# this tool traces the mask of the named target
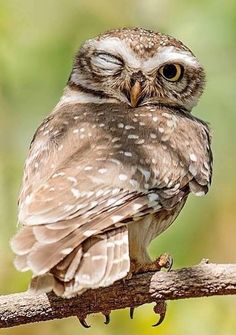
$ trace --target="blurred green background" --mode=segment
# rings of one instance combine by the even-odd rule
[[[16,230],[17,214],[16,204],[24,162],[30,141],[37,126],[58,101],[70,72],[73,56],[82,41],[108,29],[126,26],[139,26],[171,34],[180,39],[193,50],[205,67],[207,74],[207,84],[205,92],[193,114],[210,122],[213,130],[213,146],[215,162],[213,183],[210,193],[204,198],[192,197],[174,225],[151,245],[151,252],[154,257],[164,251],[170,252],[175,261],[175,267],[189,266],[197,263],[204,257],[213,262],[235,262],[236,216],[236,205],[234,192],[236,185],[235,171],[236,167],[235,136],[236,114],[235,110],[236,94],[236,0],[210,0],[206,1],[174,0],[101,0],[97,1],[87,0],[44,0],[40,1],[28,0],[0,0],[0,294],[8,294],[26,289],[31,274],[18,273],[12,265],[13,255],[9,246],[9,240]],[[157,330],[149,327],[155,320],[151,305],[137,309],[133,322],[129,320],[127,310],[113,312],[111,324],[105,327],[101,315],[90,316],[88,321],[94,326],[88,330],[82,329],[75,318],[23,326],[2,331],[4,335],[51,334],[130,334],[195,335],[200,334],[235,335],[236,323],[235,313],[236,301],[235,297],[219,297],[170,302],[166,321]]]

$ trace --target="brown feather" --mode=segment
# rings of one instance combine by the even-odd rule
[[[192,53],[180,42],[167,36],[140,29],[125,29],[112,31],[85,44],[76,58],[73,70],[64,97],[49,117],[44,120],[34,136],[26,162],[22,188],[19,200],[19,220],[23,225],[11,242],[12,248],[16,255],[15,266],[22,271],[29,269],[37,276],[35,290],[47,289],[51,286],[56,294],[69,297],[90,288],[109,285],[127,274],[130,266],[129,257],[142,262],[150,261],[146,248],[152,239],[169,227],[181,210],[190,192],[200,195],[206,194],[211,181],[212,163],[209,129],[207,125],[193,116],[187,111],[197,100],[202,91],[204,82],[204,72]],[[113,37],[118,38],[126,47],[126,53],[133,53],[144,62],[150,57],[154,57],[164,46],[174,48],[176,54],[180,53],[184,68],[183,79],[172,83],[164,80],[159,68],[154,71],[156,80],[150,80],[152,75],[142,75],[144,82],[139,102],[145,105],[131,109],[126,101],[129,97],[130,83],[128,74],[124,80],[122,70],[119,76],[100,76],[99,60],[94,60],[96,47],[103,38]],[[98,104],[90,102],[83,104],[73,100],[77,95],[110,102]],[[63,99],[69,99],[69,103],[63,103]],[[152,38],[152,46],[148,41]]]

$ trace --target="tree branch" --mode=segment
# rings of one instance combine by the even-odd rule
[[[64,318],[71,316],[78,316],[82,318],[91,313],[105,312],[111,310],[122,309],[128,307],[133,307],[160,300],[170,300],[221,295],[227,295],[236,294],[236,264],[209,264],[202,262],[198,265],[193,267],[176,270],[169,272],[160,272],[135,275],[129,280],[118,281],[109,287],[86,291],[83,295],[70,299],[63,299],[58,297],[51,293],[49,294],[33,295],[28,292],[0,296],[0,328],[6,328],[28,323]]]

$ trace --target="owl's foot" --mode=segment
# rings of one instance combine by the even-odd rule
[[[153,309],[154,313],[159,315],[159,319],[157,323],[151,326],[154,327],[155,327],[159,325],[164,321],[167,309],[167,305],[166,301],[162,300],[158,300],[157,302],[156,300],[156,304]],[[130,307],[130,319],[133,319],[135,307]]]
[[[168,272],[172,269],[173,263],[173,259],[171,255],[167,253],[163,253],[165,254],[161,254],[154,262],[155,263],[156,261],[159,265],[161,270],[163,268],[167,269],[167,273]]]
[[[129,279],[133,277],[131,276],[136,273],[154,272],[159,271],[163,268],[167,269],[168,273],[171,269],[173,264],[173,259],[168,253],[164,253],[159,256],[156,260],[150,263],[142,264],[138,263],[136,260],[132,260],[130,270],[128,274],[125,278],[125,279]],[[154,308],[154,312],[160,315],[160,319],[156,324],[152,326],[156,326],[162,323],[165,317],[166,311],[166,302],[164,301],[158,301],[155,307]],[[135,307],[130,307],[130,313],[129,311],[130,319],[133,319],[134,315]]]
[[[105,311],[101,313],[104,315],[105,319],[104,324],[108,325],[110,322],[110,317],[111,311],[109,310],[110,311]]]
[[[86,316],[84,317],[78,317],[80,324],[85,328],[90,328],[91,326],[87,324],[86,320]]]
[[[108,325],[110,322],[110,315],[111,311],[103,311],[102,314],[104,315],[105,319],[104,324]],[[90,328],[91,326],[92,325],[88,325],[86,321],[86,316],[82,317],[78,317],[79,320],[81,325],[85,328]]]
[[[167,308],[167,304],[166,301],[162,300],[158,300],[160,301],[156,301],[156,304],[153,309],[155,314],[158,314],[159,315],[159,319],[157,323],[151,326],[155,327],[159,325],[164,321],[166,313]]]
[[[136,260],[132,260],[131,263],[130,273],[133,274],[137,273],[154,272],[159,271],[163,268],[167,269],[167,271],[170,271],[172,267],[173,263],[173,258],[167,253],[165,253],[161,255],[154,261],[149,263],[143,264],[138,263]],[[130,276],[128,275],[129,277],[127,278],[130,278]]]
[[[134,315],[135,307],[130,307],[129,312],[130,319],[133,319]]]

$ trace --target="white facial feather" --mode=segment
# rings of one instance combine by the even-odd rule
[[[111,37],[100,40],[101,41],[96,41],[92,40],[93,46],[94,47],[95,47],[97,51],[103,51],[116,55],[120,56],[124,61],[127,64],[131,67],[135,69],[135,68],[139,68],[141,63],[140,60],[136,54],[128,47],[126,43],[118,38],[109,38]]]
[[[91,64],[103,70],[104,74],[111,75],[117,71],[122,65],[122,61],[121,63],[119,60],[112,56],[110,56],[107,54],[102,53],[100,54],[94,55],[91,59]]]
[[[149,72],[156,68],[157,68],[164,64],[169,62],[178,63],[184,63],[188,65],[196,68],[200,66],[198,62],[194,56],[189,52],[185,51],[181,51],[177,49],[173,46],[167,46],[169,47],[164,47],[160,48],[154,56],[142,64],[142,68],[145,72]]]
[[[99,41],[93,41],[93,46],[95,46],[98,51],[104,51],[115,55],[119,55],[130,68],[140,70],[145,73],[150,72],[158,68],[163,64],[170,62],[180,63],[184,63],[188,65],[196,68],[200,66],[197,60],[190,52],[184,51],[179,50],[173,46],[160,47],[154,56],[147,60],[140,58],[133,52],[126,43],[118,38],[106,38]]]
[[[87,93],[78,91],[67,90],[69,91],[65,91],[63,95],[58,103],[55,108],[54,111],[61,107],[61,106],[65,104],[76,103],[90,103],[103,104],[104,102],[109,103],[117,103],[118,101],[117,99],[113,98],[112,99],[104,98]]]
[[[115,57],[119,57],[124,60],[125,67],[129,70],[130,74],[141,70],[144,75],[152,75],[160,69],[160,67],[167,63],[180,63],[197,69],[201,67],[198,61],[190,51],[185,50],[181,50],[174,46],[159,46],[154,55],[146,60],[133,51],[125,41],[117,37],[108,37],[98,40],[91,39],[87,41],[84,46],[85,50],[87,48],[97,52],[92,54],[90,60],[92,65],[99,68],[103,75],[111,76],[124,65]],[[65,93],[57,107],[59,107],[63,104],[68,103],[102,103],[106,102],[111,103],[115,103],[120,102],[129,103],[124,94],[119,94],[119,91],[113,93],[113,98],[99,97],[89,93],[81,92],[77,92],[66,94]],[[71,80],[76,84],[86,87],[90,87],[91,83],[83,72],[76,71],[71,74]],[[199,90],[199,93],[185,101],[185,107],[191,109],[196,103],[201,92]],[[100,91],[100,83],[93,81],[92,89]]]

